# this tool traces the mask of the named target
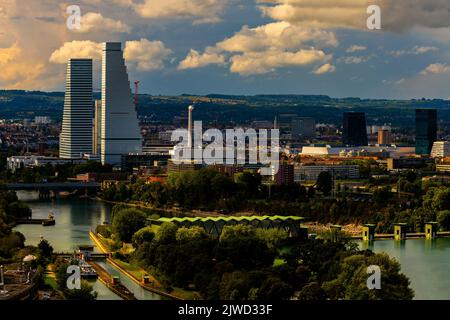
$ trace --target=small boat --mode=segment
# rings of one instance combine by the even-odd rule
[[[81,277],[87,279],[97,279],[98,277],[98,275],[94,268],[85,261],[84,260],[80,260],[79,264],[81,273]]]
[[[45,226],[54,226],[56,223],[57,222],[53,219],[48,219],[50,220],[46,220],[42,222],[42,225]]]
[[[45,226],[54,226],[56,223],[56,221],[55,221],[53,213],[50,213],[48,217],[48,219],[42,221],[42,225]]]

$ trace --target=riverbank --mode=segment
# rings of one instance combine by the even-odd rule
[[[97,273],[98,277],[99,280],[112,291],[123,299],[126,300],[137,300],[135,296],[124,286],[118,282],[104,269],[98,264],[96,262],[90,261],[89,263],[92,267]]]
[[[144,289],[156,294],[163,296],[170,299],[177,300],[184,300],[189,297],[183,297],[163,291],[159,282],[155,277],[144,270],[143,269],[133,270],[124,266],[125,263],[119,260],[113,259],[111,256],[107,258],[107,262],[109,263],[118,270]],[[89,235],[91,239],[97,246],[99,250],[103,253],[109,254],[108,249],[107,249],[102,236],[96,234],[90,230]],[[145,278],[150,283],[145,283]],[[136,276],[139,274],[140,278]]]
[[[242,212],[230,214],[227,215],[216,211],[207,211],[193,210],[187,211],[171,208],[166,209],[156,208],[147,205],[141,202],[125,202],[105,200],[99,197],[93,198],[93,200],[99,201],[114,205],[120,205],[132,207],[138,209],[149,210],[162,213],[159,216],[169,213],[169,215],[176,217],[217,217],[238,216],[252,216],[257,214],[250,212]],[[309,233],[321,234],[329,231],[332,223],[322,224],[315,222],[305,222],[301,225],[307,228]],[[347,224],[342,226],[342,231],[350,236],[361,236],[363,224]]]
[[[172,208],[156,208],[143,202],[130,202],[112,201],[103,199],[99,197],[93,197],[92,200],[94,200],[114,205],[122,205],[144,210],[157,212],[161,213],[161,216],[166,215],[168,212],[170,216],[177,217],[216,217],[237,216],[253,216],[258,214],[251,212],[242,212],[226,214],[216,211],[187,210],[183,210]]]

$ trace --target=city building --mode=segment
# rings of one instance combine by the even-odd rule
[[[416,154],[421,155],[429,155],[431,151],[433,144],[437,139],[437,109],[416,109],[416,118],[415,122],[416,126]]]
[[[101,123],[102,115],[101,108],[102,104],[101,100],[96,100],[95,102],[94,109],[93,130],[92,144],[93,146],[93,154],[98,155],[100,155],[101,147]]]
[[[378,134],[378,145],[390,145],[392,142],[392,136],[390,131],[385,129],[379,129]]]
[[[318,176],[323,172],[329,172],[334,178],[341,179],[357,179],[360,177],[358,165],[302,165],[294,167],[294,182],[311,181],[317,181]]]
[[[92,126],[93,92],[92,65],[92,59],[70,59],[67,66],[66,90],[65,95],[62,129],[60,137],[60,157],[65,159],[76,158],[80,158],[82,154],[88,154],[92,153]]]
[[[121,164],[122,171],[130,172],[143,167],[153,167],[157,163],[167,163],[169,159],[169,155],[153,154],[148,154],[141,153],[137,154],[122,155]]]
[[[366,124],[365,113],[359,112],[344,112],[343,117],[343,146],[368,146],[368,141],[366,128]]]
[[[167,142],[171,142],[172,134],[173,134],[173,130],[168,130],[164,131],[158,132],[158,138],[160,141]]]
[[[436,171],[439,172],[444,173],[448,173],[446,174],[450,173],[450,164],[436,164]]]
[[[122,155],[132,153],[140,153],[142,150],[142,140],[136,111],[134,106],[134,102],[124,58],[121,43],[104,43],[102,50],[102,97],[101,156],[102,164],[121,165]]]
[[[323,157],[334,156],[346,157],[363,156],[390,157],[399,157],[413,155],[415,152],[415,148],[413,147],[384,146],[376,146],[354,147],[333,147],[328,145],[326,146],[303,146],[301,154],[303,156]]]
[[[449,157],[450,155],[450,142],[444,141],[437,141],[433,143],[433,145],[430,156],[433,158],[442,158]]]
[[[34,123],[37,125],[46,125],[51,123],[51,121],[50,117],[46,116],[36,116],[34,120]]]
[[[171,160],[168,161],[167,172],[168,174],[173,173],[187,172],[200,170],[205,166],[201,164],[196,164],[192,162],[190,163],[176,163]]]
[[[90,173],[78,174],[75,179],[71,179],[78,182],[82,182],[86,183],[91,182],[103,183],[105,181],[128,181],[129,179],[129,174],[125,172],[106,172],[102,173]]]
[[[315,125],[316,127],[315,121],[313,118],[305,117],[297,117],[292,120],[291,127],[291,135],[292,139],[305,138],[310,138],[315,136]]]
[[[7,169],[13,172],[19,169],[23,168],[27,168],[40,167],[48,165],[52,166],[70,164],[82,164],[87,162],[87,159],[79,158],[72,158],[68,159],[52,157],[36,156],[15,156],[7,158]]]
[[[169,156],[170,155],[170,151],[173,150],[174,146],[171,144],[147,144],[149,145],[145,145],[142,149],[142,153],[146,154],[157,155],[165,155]]]
[[[294,165],[289,164],[285,163],[280,163],[279,165],[278,172],[274,173],[273,176],[273,181],[275,185],[290,185],[294,183]]]
[[[417,169],[422,168],[426,165],[428,160],[424,158],[418,157],[401,157],[399,158],[391,158],[387,159],[387,169],[390,171],[394,170],[411,169]]]

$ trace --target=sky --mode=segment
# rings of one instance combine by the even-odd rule
[[[100,88],[101,43],[107,41],[119,41],[123,43],[125,57],[131,82],[141,80],[140,92],[156,95],[201,94],[322,94],[338,97],[386,98],[390,99],[433,98],[450,99],[450,1],[446,0],[81,0],[69,2],[58,0],[0,0],[0,89],[16,89],[54,91],[63,91],[67,59],[72,58],[94,58],[95,87]],[[381,30],[371,30],[366,26],[373,13],[367,11],[370,5],[377,5],[381,10]],[[75,12],[66,10],[75,4],[80,10],[80,28],[68,28]]]

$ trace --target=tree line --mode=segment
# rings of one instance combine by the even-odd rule
[[[129,263],[136,264],[157,275],[169,292],[176,287],[197,292],[202,299],[225,300],[269,300],[298,299],[302,300],[349,299],[412,299],[414,294],[410,287],[408,278],[401,273],[399,263],[384,254],[375,254],[369,251],[361,251],[351,242],[344,240],[333,242],[322,239],[301,240],[289,237],[285,231],[276,229],[260,229],[244,225],[225,226],[218,238],[206,233],[202,227],[179,227],[172,223],[164,223],[158,228],[146,225],[146,214],[136,209],[124,209],[116,212],[111,226],[102,228],[101,233],[117,242],[116,248],[121,248],[123,243],[132,243],[135,250],[131,253],[121,253],[114,256]],[[379,265],[382,271],[382,290],[367,290],[367,267],[373,264]]]

